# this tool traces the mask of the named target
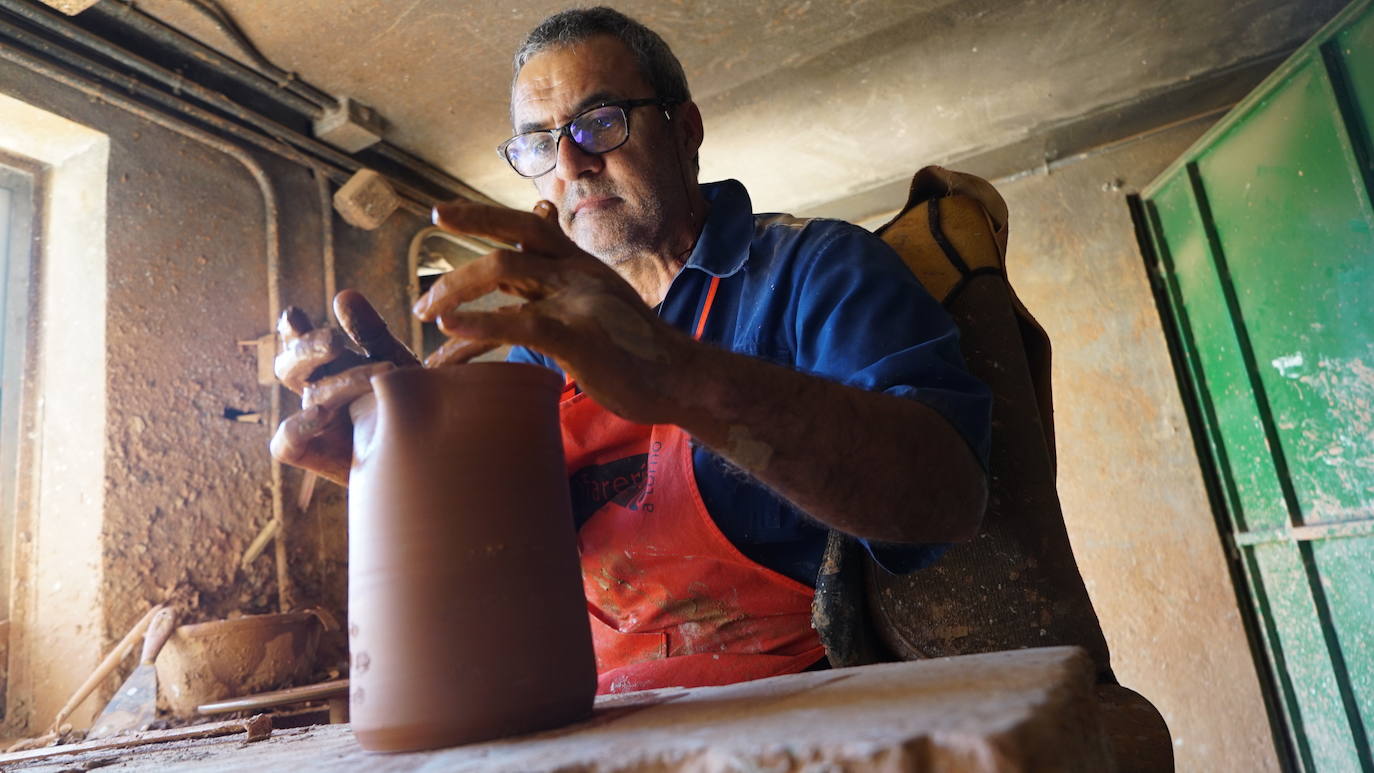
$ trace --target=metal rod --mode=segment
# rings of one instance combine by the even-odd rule
[[[226,699],[199,705],[196,712],[205,715],[238,711],[259,710],[308,701],[320,700],[348,695],[349,680],[345,678],[315,684]]]
[[[228,56],[144,13],[127,0],[117,13],[117,19],[160,43],[188,57],[204,62],[226,77],[269,98],[280,99],[290,107],[315,120],[324,114],[324,108],[337,106],[337,102],[331,95],[315,89],[302,81],[292,81],[310,92],[297,97],[292,91],[281,95],[277,90],[285,87]],[[440,188],[451,190],[464,197],[476,202],[499,205],[496,201],[457,178],[400,148],[384,141],[369,148],[381,157],[421,177]],[[97,4],[91,10],[110,18],[116,18],[116,12],[106,10],[108,4]]]
[[[1278,542],[1301,542],[1352,537],[1364,537],[1374,535],[1374,519],[1361,519],[1352,521],[1307,524],[1293,527],[1250,532],[1238,532],[1234,534],[1235,543],[1240,546],[1250,546]]]
[[[119,72],[52,43],[0,19],[0,34],[20,43],[56,61],[164,107],[176,114],[190,116],[216,129],[233,135],[261,148],[306,167],[321,165],[335,182],[342,184],[363,165],[352,158],[318,142],[301,136],[288,128],[245,110],[230,102],[239,119],[251,124],[258,120],[267,123],[257,125],[268,137],[245,126],[148,85],[133,77]],[[405,208],[427,219],[431,209],[438,199],[392,179],[392,183],[405,202]],[[164,70],[166,83],[190,91],[190,86],[178,76]],[[0,0],[0,7],[8,7],[15,0]]]
[[[312,170],[316,181],[321,223],[321,267],[324,284],[324,309],[323,318],[327,320],[332,317],[332,303],[337,290],[336,263],[333,234],[333,203],[327,175],[317,167]]]
[[[186,94],[278,140],[320,156],[338,167],[356,169],[360,164],[339,151],[302,135],[290,128],[241,106],[219,93],[200,85],[62,20],[12,0],[0,0],[0,7],[26,19],[51,33],[65,36],[129,69],[169,88],[176,94]],[[74,55],[17,28],[10,27],[15,37],[29,45],[71,63]],[[140,82],[128,76],[122,76],[126,86]]]
[[[339,103],[331,96],[297,79],[294,73],[277,66],[262,54],[225,9],[214,0],[184,0],[207,18],[224,34],[237,45],[244,54],[249,57],[260,70],[272,79],[277,86],[304,99],[321,108],[332,109]],[[136,13],[131,0],[125,0],[128,7]]]
[[[451,189],[470,201],[498,206],[504,206],[490,197],[440,169],[421,160],[399,147],[385,143],[379,143],[370,149],[386,159],[416,173],[439,188]]]
[[[170,95],[129,76],[90,60],[71,50],[57,46],[16,26],[0,22],[0,31],[31,48],[53,58],[177,110],[193,115],[218,129],[227,130],[260,146],[308,166],[313,164],[299,155],[286,155],[279,145],[258,141],[233,128],[238,125],[216,116],[207,120],[206,111],[174,96],[185,93],[281,143],[312,155],[332,169],[331,177],[341,184],[364,164],[328,145],[240,105],[226,97],[117,46],[58,17],[24,4],[19,0],[0,0],[0,7],[52,33],[72,40],[172,90]],[[395,147],[380,144],[373,147],[379,155],[444,189],[457,189],[456,195],[487,203],[497,203],[472,188]],[[431,206],[444,200],[425,193],[391,177],[390,182],[403,197],[411,199],[418,206],[406,208],[423,217],[428,217]]]
[[[132,29],[159,44],[186,57],[200,62],[213,69],[220,75],[244,87],[255,91],[270,99],[275,100],[313,120],[323,115],[326,107],[334,104],[333,100],[323,106],[320,101],[286,88],[263,73],[244,65],[236,60],[141,11],[130,2],[120,3],[97,3],[85,12],[97,18],[109,20]]]

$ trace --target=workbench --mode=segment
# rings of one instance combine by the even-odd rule
[[[1091,660],[1078,648],[1057,647],[800,673],[721,687],[648,691],[599,698],[592,719],[558,730],[466,746],[405,754],[377,755],[360,749],[346,724],[275,730],[266,739],[247,742],[242,734],[113,750],[91,751],[3,764],[13,771],[118,770],[315,771],[570,771],[867,771],[1111,771],[1113,767],[1098,715]]]

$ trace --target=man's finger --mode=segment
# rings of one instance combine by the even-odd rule
[[[555,224],[536,214],[503,207],[471,203],[437,205],[434,209],[434,223],[440,227],[455,233],[479,236],[511,244],[520,249],[555,255],[572,245]]]
[[[450,339],[425,359],[425,367],[432,368],[466,363],[501,346],[501,342],[481,341],[471,341],[463,339]]]
[[[334,449],[322,439],[322,435],[331,429],[335,431],[346,431],[346,427],[335,426],[341,417],[338,411],[332,412],[317,408],[299,412],[289,417],[279,425],[270,443],[270,450],[273,458],[282,463],[314,471],[346,487],[351,459],[342,445]]]
[[[308,384],[302,394],[302,405],[306,408],[319,407],[331,411],[347,405],[357,398],[371,391],[371,377],[395,369],[396,365],[390,362],[381,362],[352,368],[345,372]]]
[[[536,303],[522,305],[516,311],[474,311],[470,312],[452,311],[446,312],[439,321],[440,329],[451,337],[475,341],[496,342],[535,349],[552,355],[562,351],[563,343],[567,340],[566,327],[560,322],[546,316],[540,311]]]
[[[270,450],[275,459],[283,463],[299,466],[307,451],[311,441],[323,433],[330,423],[337,418],[337,412],[317,406],[300,411],[289,417],[279,425],[270,443]]]
[[[375,309],[360,292],[346,288],[336,295],[333,302],[335,316],[347,334],[370,358],[394,363],[399,366],[419,365],[419,359],[399,340],[394,336]]]
[[[558,211],[555,205],[551,202],[547,200],[541,200],[534,205],[532,212],[537,216],[552,223],[557,224],[558,215]]]
[[[432,321],[444,312],[498,290],[533,300],[541,298],[561,285],[560,271],[564,268],[559,262],[537,255],[509,250],[497,250],[479,259],[468,262],[439,277],[426,293],[417,301],[412,311],[421,321]]]

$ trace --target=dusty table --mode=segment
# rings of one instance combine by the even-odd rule
[[[1078,648],[1059,647],[804,673],[721,687],[651,691],[599,698],[593,719],[559,730],[499,741],[418,753],[383,755],[362,751],[344,724],[274,731],[268,739],[248,743],[235,736],[57,757],[6,766],[6,770],[40,771],[149,769],[239,771],[297,770],[438,771],[660,771],[667,770],[770,771],[874,770],[879,771],[1103,771],[1112,769],[1099,721],[1089,658]]]

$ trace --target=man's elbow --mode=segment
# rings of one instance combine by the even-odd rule
[[[929,500],[934,506],[908,520],[914,533],[908,536],[909,541],[961,543],[971,541],[979,534],[988,502],[988,477],[979,465],[974,464],[972,468],[950,476],[942,481],[939,491],[933,493]]]
[[[964,491],[957,501],[949,504],[947,519],[949,526],[949,537],[946,541],[956,543],[969,542],[978,535],[981,529],[988,502],[988,482],[986,474],[978,474],[964,487]]]
[[[913,497],[904,504],[892,503],[903,516],[889,521],[881,527],[848,530],[853,536],[894,544],[961,543],[971,541],[980,533],[988,499],[987,477],[981,475],[961,486],[942,486],[940,491],[924,498]],[[912,504],[922,500],[924,504]]]

